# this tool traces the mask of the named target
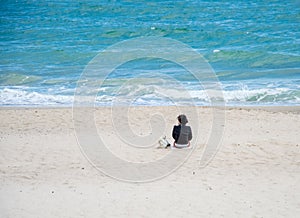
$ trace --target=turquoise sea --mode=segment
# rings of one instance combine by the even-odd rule
[[[214,70],[222,86],[226,105],[300,105],[300,6],[297,0],[275,1],[255,0],[251,1],[231,0],[214,1],[194,0],[173,0],[137,1],[133,0],[121,1],[113,0],[109,1],[89,0],[85,1],[55,0],[26,1],[22,0],[12,1],[1,1],[0,16],[0,106],[72,106],[76,83],[85,67],[97,54],[113,44],[136,37],[153,36],[167,37],[185,43],[203,55]],[[164,60],[148,59],[139,59],[120,66],[108,77],[105,83],[99,90],[97,101],[98,105],[106,105],[119,95],[128,95],[133,92],[140,94],[132,104],[143,105],[167,105],[171,103],[157,93],[160,83],[144,82],[139,78],[124,88],[124,81],[142,73],[153,79],[157,73],[164,73],[181,82],[188,90],[194,102],[199,105],[210,105],[204,90],[199,89],[197,81],[176,64]],[[125,89],[121,92],[116,92],[121,87]]]

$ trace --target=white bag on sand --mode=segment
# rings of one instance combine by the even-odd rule
[[[166,148],[171,145],[170,144],[167,140],[165,135],[164,137],[160,138],[158,142],[159,142],[159,144],[158,148]]]

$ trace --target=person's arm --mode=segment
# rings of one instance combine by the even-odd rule
[[[190,129],[189,133],[189,137],[188,135],[189,142],[192,138],[192,131],[190,126],[189,131]]]
[[[175,126],[173,127],[172,136],[175,141],[176,143],[179,137],[178,131],[177,128],[178,130],[177,126]]]

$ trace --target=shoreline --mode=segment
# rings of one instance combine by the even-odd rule
[[[290,106],[291,105],[276,106],[278,105],[270,106],[258,105],[254,105],[252,106],[221,106],[194,106],[192,107],[199,108],[208,109],[212,108],[230,110],[259,110],[273,112],[291,112],[300,113],[300,105]],[[47,109],[45,110],[52,109],[56,110],[61,109],[73,109],[73,106],[51,106],[45,105],[47,106],[0,106],[0,111],[3,110],[20,110]],[[129,106],[129,108],[135,108],[133,107],[140,108],[153,108],[168,107],[172,108],[179,107],[187,107],[185,106],[163,105],[162,106],[158,105],[151,106],[147,105],[148,106],[142,105],[132,105],[134,106]],[[102,108],[111,108],[111,106],[96,106],[95,109]],[[116,107],[126,107],[124,106],[113,106]]]

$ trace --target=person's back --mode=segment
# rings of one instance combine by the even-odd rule
[[[190,126],[186,126],[186,125],[188,121],[185,115],[180,115],[177,117],[179,124],[179,125],[173,127],[173,130],[172,135],[175,141],[174,143],[174,147],[187,147],[190,145],[190,141],[192,138],[192,131]]]

